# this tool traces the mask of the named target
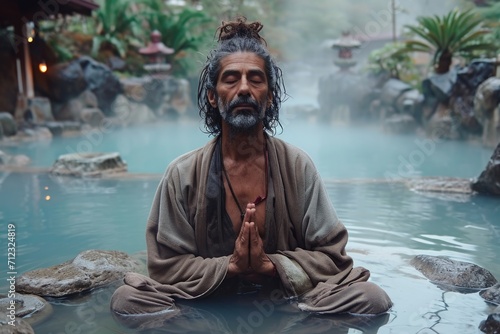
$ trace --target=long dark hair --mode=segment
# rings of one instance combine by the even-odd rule
[[[206,132],[212,135],[217,136],[221,131],[221,126],[222,118],[217,108],[212,107],[208,99],[208,91],[215,91],[220,68],[221,59],[230,54],[238,52],[251,52],[262,58],[265,63],[265,70],[270,90],[272,94],[272,100],[270,106],[266,109],[265,116],[263,121],[264,129],[274,136],[277,126],[282,127],[279,121],[279,111],[281,104],[286,98],[286,90],[282,76],[282,71],[277,65],[266,48],[266,41],[261,37],[259,33],[263,26],[260,22],[246,23],[246,18],[242,17],[238,17],[235,21],[223,22],[217,31],[219,32],[217,47],[208,54],[206,63],[201,72],[198,87],[198,104],[200,117],[204,119]]]

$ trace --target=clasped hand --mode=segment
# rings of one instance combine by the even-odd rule
[[[274,265],[264,251],[263,242],[259,234],[258,228],[255,222],[255,204],[249,203],[247,206],[246,211],[240,231],[235,243],[234,251],[229,263],[228,272],[228,276],[243,275],[252,280],[257,279],[258,276],[263,275],[273,276],[274,270]]]

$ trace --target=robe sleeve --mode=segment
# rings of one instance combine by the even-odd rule
[[[194,224],[189,221],[190,210],[195,210],[194,205],[189,198],[193,196],[193,192],[198,190],[192,182],[193,178],[194,168],[184,168],[194,163],[188,159],[183,161],[178,161],[170,165],[158,187],[152,206],[148,220],[146,232],[146,238],[148,258],[148,269],[150,277],[159,283],[173,286],[183,298],[198,298],[213,292],[221,283],[225,277],[230,256],[226,256],[214,258],[204,258],[199,255],[196,242]],[[183,169],[183,173],[178,172]]]
[[[318,283],[328,281],[337,284],[341,283],[349,274],[353,266],[352,258],[346,254],[345,248],[348,238],[348,234],[344,225],[339,221],[325,187],[313,163],[306,154],[299,153],[291,164],[287,166],[288,171],[282,171],[281,176],[289,181],[283,180],[284,190],[282,196],[285,197],[283,215],[289,220],[285,224],[289,230],[289,244],[294,245],[288,249],[279,251],[269,256],[271,260],[275,265],[283,286],[290,296],[299,296],[315,287]]]

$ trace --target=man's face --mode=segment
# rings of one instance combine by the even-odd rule
[[[213,107],[218,107],[221,116],[233,132],[247,131],[256,127],[264,118],[266,110],[271,100],[271,96],[268,86],[264,60],[255,54],[247,52],[242,53],[238,52],[224,57],[221,61],[221,68],[217,83],[215,92],[209,92],[209,100]]]

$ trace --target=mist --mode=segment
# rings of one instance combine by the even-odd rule
[[[362,2],[349,0],[319,0],[308,2],[293,0],[286,2],[286,6],[282,6],[279,18],[263,18],[264,27],[263,32],[271,50],[284,67],[284,76],[291,99],[284,106],[297,104],[317,106],[317,85],[320,77],[339,70],[332,64],[337,52],[332,47],[333,41],[339,38],[344,31],[349,31],[354,37],[362,42],[362,47],[354,52],[354,56],[358,61],[358,65],[352,70],[357,71],[361,70],[370,52],[383,46],[393,40],[393,31],[392,0],[371,0]],[[438,2],[427,0],[394,0],[396,11],[395,19],[397,39],[401,40],[405,31],[404,26],[415,23],[418,16],[442,15],[461,5],[461,0],[445,0]]]
[[[264,17],[263,21],[265,25],[264,36],[268,37],[271,48],[277,52],[278,57],[288,60],[296,60],[302,58],[311,58],[315,50],[324,47],[325,42],[338,38],[343,31],[349,31],[358,38],[362,40],[388,38],[392,36],[393,25],[392,18],[393,0],[371,0],[362,2],[346,0],[319,0],[307,2],[291,0],[280,8],[280,16],[275,18]],[[401,36],[404,31],[404,25],[415,23],[418,16],[441,15],[460,5],[460,0],[445,0],[437,2],[429,0],[394,0],[396,31],[397,36]],[[257,16],[256,20],[263,20]]]

